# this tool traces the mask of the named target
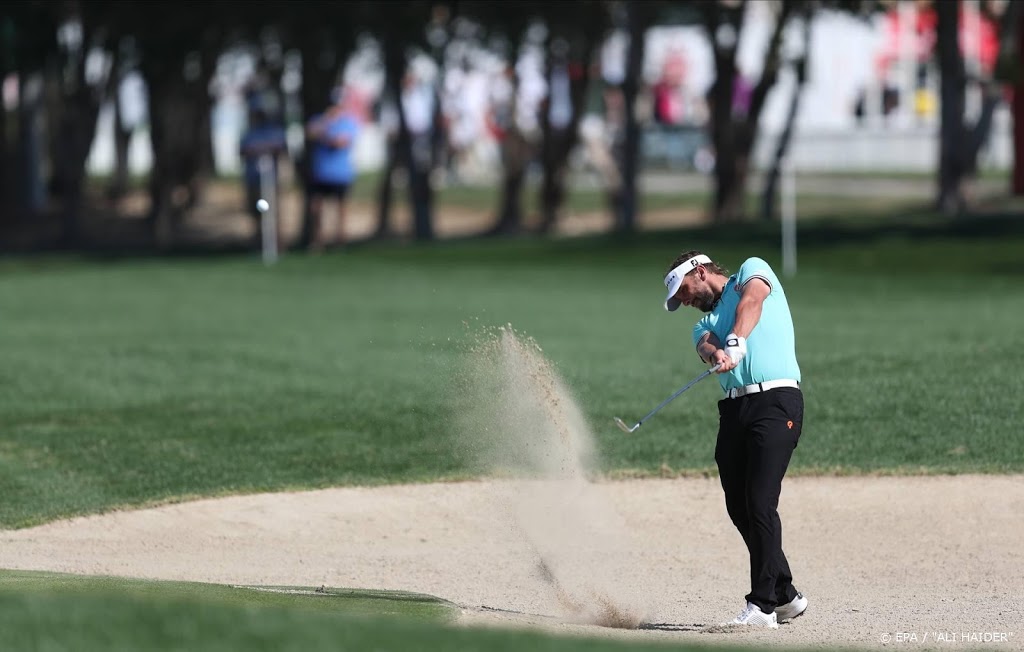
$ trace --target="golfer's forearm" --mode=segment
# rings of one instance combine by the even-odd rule
[[[708,333],[699,343],[697,346],[697,350],[698,354],[704,362],[710,363],[715,352],[721,348],[718,338],[712,333]]]
[[[762,309],[762,301],[753,297],[744,297],[740,301],[736,311],[736,315],[732,332],[739,337],[747,338],[756,326],[761,315]]]

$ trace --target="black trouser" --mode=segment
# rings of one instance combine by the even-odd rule
[[[719,402],[720,424],[715,456],[730,518],[742,536],[749,552],[750,562],[751,592],[745,598],[766,613],[772,612],[776,606],[792,601],[797,595],[788,563],[782,549],[782,526],[777,510],[782,481],[800,436],[803,417],[803,399],[801,391],[795,388],[777,388],[771,390]]]

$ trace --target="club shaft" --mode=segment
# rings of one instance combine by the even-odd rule
[[[705,378],[719,369],[719,364],[707,370],[678,390],[666,399],[645,416],[637,422],[636,428],[638,427],[672,401],[680,395]]]

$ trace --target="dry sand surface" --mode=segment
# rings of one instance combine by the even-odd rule
[[[744,547],[728,520],[716,479],[634,480],[591,485],[620,530],[615,546],[605,546],[591,573],[611,578],[619,595],[641,598],[644,621],[664,624],[660,629],[624,631],[571,622],[578,618],[540,568],[537,547],[526,539],[507,508],[509,492],[521,492],[525,486],[512,480],[339,489],[222,498],[72,519],[25,530],[0,532],[4,567],[239,584],[359,587],[425,592],[459,604],[466,623],[538,627],[562,633],[627,636],[645,639],[790,645],[882,647],[885,634],[893,637],[887,647],[1024,649],[1024,551],[1024,476],[956,476],[946,477],[793,478],[786,481],[780,509],[786,529],[785,544],[799,587],[811,601],[806,615],[776,631],[722,631],[712,626],[729,619],[742,605],[747,569]],[[935,632],[953,635],[975,632],[1006,634],[1007,643],[935,642]],[[578,541],[569,556],[586,556],[592,545]],[[916,634],[919,642],[897,643],[899,632]]]

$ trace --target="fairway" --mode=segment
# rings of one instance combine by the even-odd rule
[[[750,254],[775,262],[775,233],[751,228],[744,239],[708,232],[649,234],[621,244],[611,240],[454,243],[423,248],[370,248],[322,258],[292,257],[270,270],[250,258],[146,260],[11,259],[0,263],[0,304],[8,307],[0,324],[2,448],[0,526],[19,527],[60,517],[193,496],[307,487],[462,478],[480,475],[450,435],[460,407],[454,387],[467,349],[485,328],[508,324],[536,340],[573,391],[595,431],[604,470],[611,475],[657,475],[711,470],[718,390],[711,381],[695,388],[632,437],[622,436],[611,418],[637,419],[702,369],[689,337],[694,315],[668,314],[661,308],[663,267],[683,248],[702,247],[733,270]],[[794,315],[807,404],[804,444],[793,462],[792,473],[1021,472],[1024,465],[1020,402],[1004,400],[1024,390],[1021,267],[1024,236],[1012,222],[1001,221],[972,236],[930,227],[841,231],[811,230],[803,238],[800,274],[786,284]]]
[[[808,416],[781,500],[786,548],[812,605],[807,616],[777,632],[722,632],[716,625],[737,610],[746,580],[744,547],[728,521],[714,469],[716,380],[701,382],[630,436],[613,426],[613,415],[633,422],[702,370],[689,335],[697,314],[664,312],[661,279],[668,262],[682,250],[699,247],[734,271],[747,256],[761,255],[779,268],[775,228],[649,233],[629,238],[445,242],[423,247],[373,245],[323,257],[289,256],[270,270],[250,256],[163,259],[38,257],[0,260],[1,352],[0,523],[5,568],[253,585],[394,589],[433,595],[460,606],[460,623],[525,626],[563,634],[604,632],[566,606],[509,518],[505,486],[477,457],[464,417],[487,402],[488,383],[466,383],[474,348],[504,325],[534,340],[566,389],[594,448],[597,500],[615,525],[613,538],[578,539],[576,561],[601,558],[601,581],[641,597],[636,616],[661,627],[622,634],[645,641],[878,646],[883,634],[915,630],[1012,631],[1004,607],[1021,587],[1020,522],[1024,441],[1019,436],[1022,392],[1024,229],[1005,219],[946,224],[911,221],[815,223],[801,232],[800,274],[784,281],[795,319]],[[518,443],[520,425],[499,422],[495,435]]]

